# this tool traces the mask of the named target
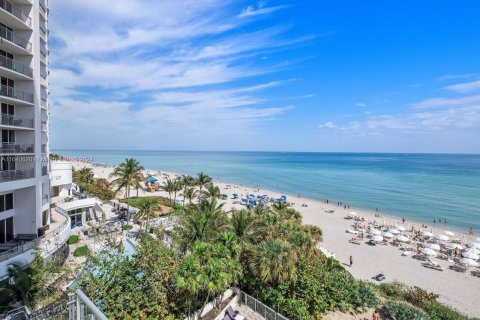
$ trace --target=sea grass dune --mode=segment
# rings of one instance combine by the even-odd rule
[[[407,218],[390,216],[380,213],[360,209],[335,201],[316,200],[297,194],[285,194],[261,188],[217,181],[215,183],[223,194],[229,196],[223,201],[225,210],[242,207],[242,199],[248,199],[251,195],[258,196],[267,195],[273,198],[285,197],[297,211],[301,212],[304,223],[319,226],[323,231],[323,242],[319,245],[323,251],[339,260],[356,278],[373,281],[374,275],[383,274],[386,282],[399,281],[411,286],[417,286],[440,295],[440,301],[472,317],[480,315],[480,306],[477,301],[480,294],[480,278],[472,275],[468,272],[458,272],[449,268],[457,265],[448,257],[441,259],[433,241],[424,241],[423,246],[434,253],[429,259],[418,260],[413,257],[420,249],[411,244],[410,252],[402,242],[412,240],[416,237],[425,237],[441,244],[461,248],[466,244],[474,243],[477,236],[445,227],[444,223],[437,224],[420,222]],[[82,162],[74,162],[74,168],[92,167],[95,176],[108,178],[113,169],[107,166],[100,166]],[[153,174],[160,184],[169,179],[175,179],[180,173],[162,172],[155,170],[146,170],[145,173]],[[164,191],[148,192],[139,191],[139,196],[156,195],[169,196]],[[379,237],[375,246],[368,245],[369,234]],[[390,226],[389,230],[383,231],[373,225],[383,225]],[[392,239],[398,245],[392,245],[392,240],[384,241],[382,239]],[[475,255],[473,247],[469,252]],[[359,235],[363,233],[364,239]]]

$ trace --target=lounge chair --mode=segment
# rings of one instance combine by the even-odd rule
[[[444,269],[437,263],[433,262],[429,260],[428,259],[426,263],[422,263],[422,266],[439,271],[443,271]]]
[[[238,311],[234,311],[234,309],[230,306],[229,305],[226,311],[226,315],[227,315],[233,320],[244,320],[245,318],[245,317],[238,314]]]
[[[449,266],[449,269],[459,272],[463,273],[467,271],[467,268],[464,266],[457,264]]]

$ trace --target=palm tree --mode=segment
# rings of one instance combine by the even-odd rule
[[[265,284],[277,284],[291,281],[296,279],[296,269],[297,257],[295,252],[292,248],[290,244],[284,241],[276,239],[268,239],[265,242],[258,246],[256,251],[252,253],[252,256],[249,265],[250,270],[254,276],[255,276]]]
[[[135,219],[141,220],[145,220],[146,224],[145,223],[145,228],[146,232],[148,232],[149,222],[152,217],[154,217],[155,212],[161,212],[161,209],[159,201],[151,197],[144,197],[146,198],[142,198],[139,208],[139,212],[135,215]]]
[[[173,186],[174,200],[174,204],[176,204],[176,202],[177,192],[182,190],[182,186],[183,187],[180,180],[176,180],[175,182],[174,180]]]
[[[219,198],[221,194],[220,191],[219,187],[214,185],[213,183],[209,183],[206,187],[206,189],[203,194],[206,199],[215,199]]]
[[[131,187],[138,188],[143,190],[141,182],[146,181],[142,173],[143,168],[135,158],[131,158],[126,160],[113,170],[113,171],[109,176],[115,178],[111,183],[117,186],[116,190],[114,191],[116,195],[121,189],[125,189],[125,198],[130,199],[130,191]],[[127,201],[127,209],[130,213],[130,205]]]
[[[202,172],[198,173],[197,176],[196,183],[199,187],[199,197],[201,197],[202,193],[202,188],[209,184],[212,180],[212,178]]]
[[[186,198],[187,199],[189,200],[189,204],[191,204],[193,199],[194,199],[197,193],[197,192],[194,188],[190,187],[191,188],[186,188],[183,194],[182,195],[184,198],[184,202]]]
[[[195,180],[192,176],[188,175],[183,175],[181,180],[181,184],[183,187],[183,195],[184,199],[183,200],[183,204],[185,204],[185,196],[187,193],[187,188],[188,188],[194,185],[195,181]]]
[[[92,168],[84,167],[79,170],[73,170],[72,173],[75,182],[77,183],[81,183],[88,184],[92,183],[94,178],[94,174]]]
[[[238,211],[236,210],[232,212],[232,215],[230,220],[233,228],[233,231],[241,244],[245,246],[247,244],[254,241],[259,236],[258,229],[258,221],[256,217],[252,212],[244,209]]]
[[[172,180],[167,178],[164,182],[162,187],[164,191],[165,191],[169,194],[170,204],[171,205],[173,205],[172,200],[172,194],[176,188],[175,181]]]
[[[287,208],[288,208],[289,204],[283,201],[281,202],[277,202],[272,205],[272,209],[277,213]]]

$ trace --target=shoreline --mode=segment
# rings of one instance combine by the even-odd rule
[[[375,221],[393,226],[403,225],[408,231],[413,224],[417,231],[423,223],[412,220],[407,220],[403,224],[401,217],[391,216],[383,214],[375,218],[375,213],[351,207],[346,209],[333,203],[307,198],[292,196],[286,192],[287,202],[293,202],[292,208],[301,213],[303,224],[315,225],[321,228],[323,233],[323,240],[319,245],[335,254],[335,258],[357,279],[372,281],[372,277],[380,273],[386,274],[386,282],[399,281],[409,286],[416,286],[440,295],[440,301],[471,317],[480,315],[480,305],[475,302],[480,293],[480,278],[470,275],[470,272],[462,273],[447,269],[452,263],[438,259],[432,259],[443,267],[444,271],[433,270],[422,266],[421,261],[402,255],[403,251],[390,244],[386,246],[378,245],[373,247],[365,244],[366,240],[357,245],[349,242],[354,235],[347,232],[356,221],[345,219],[351,211],[355,211],[358,217],[363,217],[367,221]],[[258,189],[242,185],[213,180],[214,184],[220,188],[220,192],[230,195],[227,200],[219,200],[224,206],[225,211],[244,208],[244,206],[233,202],[231,197],[232,193],[243,194],[267,194],[271,197],[278,198],[282,193],[260,188]],[[454,230],[456,234],[452,238],[458,238],[468,243],[480,235],[469,236],[464,232],[459,234],[454,228],[445,228],[442,222],[442,226],[429,224],[427,230],[436,234]],[[94,174],[101,178],[107,178],[113,167],[103,167],[83,162],[73,162],[75,168],[89,167],[93,169]],[[158,183],[162,184],[166,177],[172,179],[182,174],[177,173],[145,169],[144,173],[148,172],[157,174]],[[139,191],[139,196],[168,196],[167,192],[161,191],[151,192]],[[352,266],[347,266],[351,256],[354,262]],[[403,232],[410,237],[410,232]],[[227,185],[231,185],[230,189],[226,189]],[[334,213],[326,212],[334,209]],[[182,199],[179,195],[177,199]]]

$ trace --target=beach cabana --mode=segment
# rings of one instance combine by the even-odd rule
[[[480,264],[477,262],[471,259],[467,258],[463,258],[459,260],[458,263],[463,265],[465,266],[478,267]]]
[[[422,251],[423,254],[429,256],[437,256],[437,252],[430,248],[424,248]]]
[[[403,235],[399,235],[401,236],[397,236],[396,239],[397,241],[404,242],[408,242],[409,240],[409,238]]]
[[[446,235],[442,234],[439,234],[434,237],[437,239],[443,241],[448,241],[449,239],[450,238]]]
[[[462,252],[462,255],[464,258],[468,258],[474,260],[478,260],[480,258],[479,255],[478,255],[473,252],[468,252],[468,251],[466,252]]]

